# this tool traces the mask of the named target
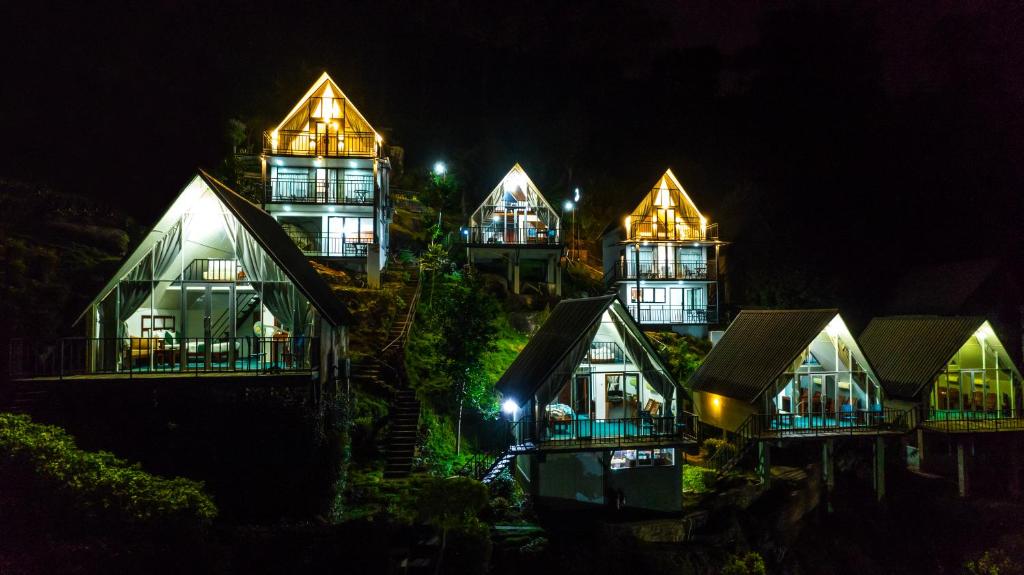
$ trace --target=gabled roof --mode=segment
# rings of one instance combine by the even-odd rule
[[[269,214],[202,170],[199,170],[199,176],[222,201],[267,253],[322,314],[327,321],[335,326],[349,325],[352,318],[346,306],[332,291],[325,281],[310,264],[309,260],[299,249],[277,221]]]
[[[552,311],[548,318],[497,382],[496,387],[504,396],[513,398],[522,404],[529,400],[563,363],[583,346],[588,350],[596,329],[605,312],[612,308],[614,314],[641,344],[653,367],[665,373],[669,373],[658,355],[631,316],[621,305],[614,294],[596,297],[562,300]]]
[[[980,317],[917,316],[892,316],[873,319],[858,339],[876,371],[888,395],[908,399],[917,399],[925,386],[929,385],[959,349],[988,322]],[[1001,360],[1011,361],[1000,344],[996,349],[1002,351]],[[1011,368],[1019,376],[1016,367]]]
[[[752,402],[781,374],[790,366],[838,314],[838,309],[819,309],[815,310],[747,310],[741,311],[689,380],[692,390],[708,392],[746,401]]]
[[[127,258],[117,272],[76,320],[76,325],[90,308],[104,298],[153,248],[164,236],[172,226],[170,222],[183,208],[181,204],[186,194],[194,194],[197,183],[212,192],[296,286],[320,312],[327,322],[337,327],[351,323],[351,317],[345,305],[331,292],[330,288],[272,216],[236,193],[201,169],[198,175],[185,186],[163,216],[157,222],[143,240]]]
[[[538,209],[546,209],[550,217],[555,220],[549,223],[554,227],[558,224],[558,212],[556,212],[524,170],[518,161],[505,175],[496,186],[484,199],[471,216],[471,225],[484,225],[481,216],[487,207],[509,204],[510,200],[519,201],[526,201]]]
[[[675,209],[677,214],[700,219],[704,219],[704,217],[669,167],[632,212],[632,217],[649,217],[654,206],[670,207]]]
[[[325,71],[313,84],[274,130],[309,130],[308,125],[310,110],[308,104],[311,98],[324,98],[318,102],[322,105],[328,102],[332,105],[332,112],[335,117],[343,117],[346,124],[345,129],[358,132],[372,132],[377,135],[375,130],[341,89]],[[333,110],[333,107],[344,105],[344,110]]]

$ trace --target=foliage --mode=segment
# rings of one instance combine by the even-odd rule
[[[709,438],[705,440],[703,445],[706,452],[706,457],[710,458],[715,456],[721,452],[723,457],[729,458],[733,456],[737,453],[737,449],[735,445],[725,439],[713,438]]]
[[[107,452],[89,452],[78,449],[74,439],[61,428],[34,423],[25,415],[0,414],[0,476],[27,475],[27,480],[37,492],[33,499],[35,503],[54,507],[57,514],[70,513],[76,521],[87,520],[104,524],[153,527],[200,527],[208,524],[217,516],[217,508],[203,489],[203,484],[183,478],[168,479],[143,472],[138,464],[133,465]]]
[[[455,430],[451,421],[426,409],[422,416],[422,423],[426,429],[425,443],[421,446],[420,453],[423,462],[432,474],[443,477],[447,477],[457,472],[464,464],[468,454],[457,454],[455,447]]]
[[[1013,536],[1007,536],[1000,539],[998,545],[985,551],[977,559],[966,562],[964,566],[964,572],[968,575],[1024,575],[1024,564],[1020,560],[1024,555],[1024,534],[1018,534]]]
[[[682,473],[683,491],[689,493],[705,493],[710,491],[715,481],[715,472],[706,468],[690,465],[684,465]]]
[[[671,332],[645,332],[649,339],[653,342],[660,356],[677,382],[685,383],[700,364],[710,350],[710,341],[687,335],[682,335]]]
[[[418,519],[425,524],[442,529],[453,529],[470,526],[476,521],[479,514],[488,504],[487,487],[480,482],[466,477],[452,477],[448,478],[435,478],[424,483],[419,492],[417,502]]]
[[[766,575],[766,566],[762,557],[757,552],[748,552],[742,555],[736,554],[729,557],[721,571],[721,575]]]

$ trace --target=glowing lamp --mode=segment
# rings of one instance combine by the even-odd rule
[[[439,161],[434,164],[433,169],[434,174],[438,176],[444,176],[446,172],[446,165],[442,162]]]
[[[502,411],[509,415],[514,415],[518,411],[519,407],[515,401],[511,399],[507,399],[502,405]]]
[[[573,203],[571,200],[567,200],[564,205],[564,209],[567,210],[572,210],[573,208]]]

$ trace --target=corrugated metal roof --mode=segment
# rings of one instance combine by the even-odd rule
[[[803,350],[804,351],[838,313],[838,309],[820,309],[816,310],[745,310],[740,312],[689,381],[692,390],[709,392],[749,402],[754,401],[774,379],[786,370]]]
[[[888,396],[916,400],[924,386],[929,384],[950,359],[981,326],[985,320],[979,317],[904,316],[873,318],[859,339],[863,350],[877,374]]]
[[[563,300],[553,309],[549,317],[527,344],[496,384],[497,389],[505,396],[514,398],[521,404],[532,397],[537,387],[549,377],[552,371],[560,362],[580,341],[594,323],[601,320],[602,315],[615,299],[614,295],[599,297]]]
[[[348,325],[351,321],[351,315],[343,302],[335,296],[325,281],[316,271],[277,221],[268,213],[250,202],[204,171],[199,169],[199,175],[210,188],[294,283],[299,290],[304,293],[330,324],[334,326]]]

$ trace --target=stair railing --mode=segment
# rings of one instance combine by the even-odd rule
[[[406,321],[402,332],[380,350],[382,354],[386,353],[389,349],[394,348],[400,340],[403,346],[408,343],[408,339],[412,328],[422,290],[422,267],[420,267],[417,276],[417,282],[416,289],[407,309],[406,316]]]

